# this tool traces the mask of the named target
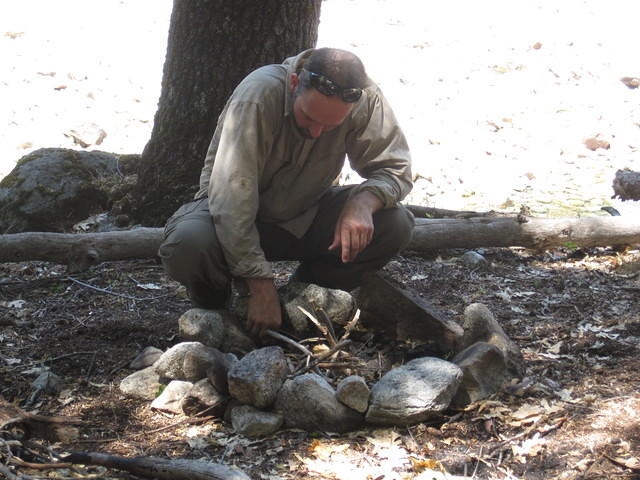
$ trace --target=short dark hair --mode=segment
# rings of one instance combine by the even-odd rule
[[[363,64],[359,57],[348,51],[332,48],[322,48],[314,50],[303,67],[309,71],[327,77],[342,88],[358,88],[362,89],[366,88],[368,82],[368,78]]]

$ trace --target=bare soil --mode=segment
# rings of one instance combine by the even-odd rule
[[[237,466],[255,479],[411,479],[428,469],[478,478],[568,479],[639,478],[640,395],[637,388],[639,366],[640,322],[638,311],[640,252],[600,248],[588,250],[558,250],[541,253],[520,249],[484,249],[488,264],[480,268],[466,265],[459,260],[461,251],[440,252],[438,257],[406,253],[385,267],[387,273],[452,318],[461,322],[464,308],[472,302],[484,302],[523,351],[526,362],[526,377],[507,383],[499,393],[462,411],[446,411],[441,418],[409,427],[386,428],[372,427],[342,435],[284,430],[266,439],[252,440],[237,436],[224,420],[172,417],[150,410],[148,402],[126,398],[118,391],[119,382],[131,372],[126,365],[142,348],[151,345],[164,349],[178,342],[177,318],[190,307],[182,289],[153,261],[103,263],[82,274],[68,274],[62,266],[45,263],[0,264],[0,395],[6,400],[46,415],[78,415],[84,419],[79,442],[53,445],[53,451],[97,451],[126,456],[141,455],[200,458]],[[362,328],[352,334],[358,361],[347,369],[321,368],[334,381],[347,374],[360,373],[372,382],[389,369],[419,353],[419,346],[411,342],[395,342]],[[49,478],[93,475],[102,478],[135,478],[128,474],[93,466],[39,471],[19,467],[20,473]],[[31,383],[43,366],[64,379],[62,393],[35,392]],[[284,283],[293,265],[278,263],[278,283]],[[293,358],[298,354],[283,344]]]

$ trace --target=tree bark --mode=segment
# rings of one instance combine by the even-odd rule
[[[502,247],[518,246],[527,248],[542,249],[558,246],[573,247],[614,246],[640,243],[640,219],[633,217],[590,217],[546,219],[517,216],[431,219],[417,218],[412,240],[405,250],[424,251],[457,248]],[[104,261],[149,258],[155,257],[162,238],[162,228],[142,228],[136,230],[100,233],[68,234],[38,232],[0,235],[0,262],[43,260],[69,265],[72,271],[80,271],[92,264]]]
[[[617,197],[624,201],[627,200],[640,200],[640,173],[627,169],[617,171],[613,183],[614,197]]]
[[[219,115],[233,89],[253,69],[270,63],[281,63],[284,59],[316,44],[319,21],[321,0],[264,0],[257,2],[246,0],[175,0],[172,12],[161,94],[151,137],[143,152],[139,166],[136,190],[135,215],[146,225],[155,226],[162,225],[178,206],[192,198],[196,190],[205,155]]]

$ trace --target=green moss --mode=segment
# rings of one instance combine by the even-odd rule
[[[5,176],[0,182],[0,188],[16,188],[20,186],[24,182],[24,178],[22,178],[14,171]]]

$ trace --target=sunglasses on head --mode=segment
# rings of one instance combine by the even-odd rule
[[[360,98],[362,94],[362,89],[358,88],[343,88],[325,76],[303,69],[303,76],[302,80],[313,87],[325,96],[339,96],[344,102],[351,103],[357,102]]]

